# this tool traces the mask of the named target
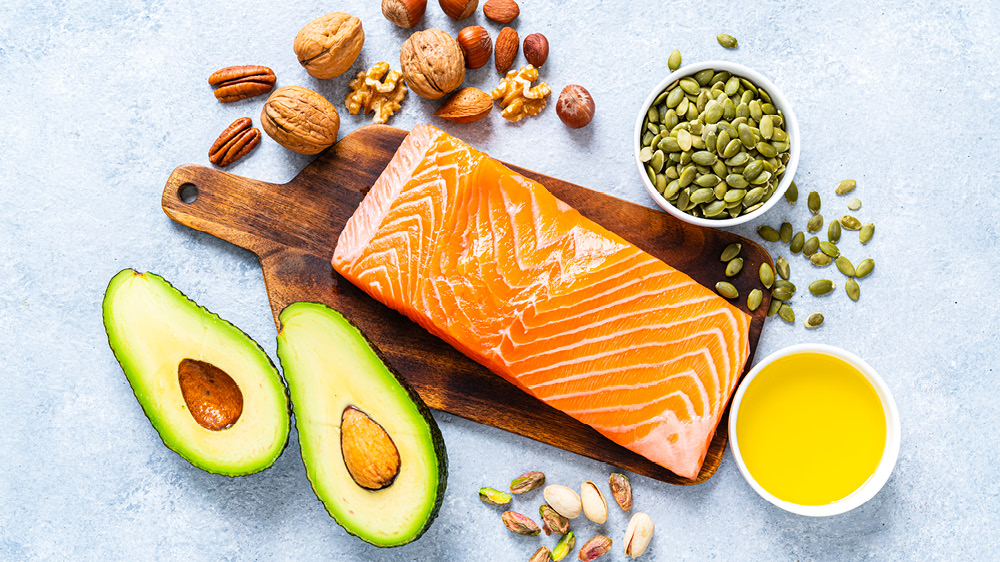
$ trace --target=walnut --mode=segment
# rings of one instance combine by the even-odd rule
[[[401,69],[407,85],[415,94],[428,99],[439,99],[460,86],[465,78],[465,60],[463,51],[457,40],[441,29],[429,29],[424,31],[419,31],[410,36],[402,46],[400,54]]]
[[[375,112],[372,121],[383,125],[394,112],[400,109],[400,102],[404,99],[406,92],[406,86],[401,73],[391,70],[387,62],[379,62],[367,71],[359,72],[356,78],[349,83],[352,92],[347,95],[345,102],[350,113],[355,116],[363,109],[364,113]]]
[[[285,148],[301,154],[310,155],[317,154],[335,143],[339,132],[340,120],[336,108],[321,95],[311,90],[296,86],[287,86],[274,91],[265,103],[261,115],[261,125],[266,133]]]
[[[317,18],[301,29],[295,37],[293,48],[300,63],[312,77],[323,79],[331,78],[341,75],[351,67],[361,51],[365,38],[360,19],[349,14],[341,12],[333,12]]]
[[[519,70],[510,70],[490,96],[495,100],[500,100],[500,104],[504,108],[501,115],[510,122],[516,122],[529,115],[538,115],[546,105],[546,98],[552,93],[548,84],[543,82],[532,88],[531,83],[538,78],[538,70],[531,65],[527,65]]]

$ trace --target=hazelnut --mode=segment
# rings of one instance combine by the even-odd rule
[[[457,20],[462,20],[472,15],[476,10],[478,6],[478,0],[438,0],[443,11],[451,18]]]
[[[414,27],[422,18],[425,12],[427,0],[382,0],[382,12],[386,19],[399,27],[408,29]]]
[[[557,101],[556,110],[557,114],[566,126],[576,129],[581,128],[589,124],[594,116],[595,106],[592,96],[586,89],[578,85],[568,85],[562,91]]]
[[[515,0],[488,0],[483,7],[484,16],[493,21],[504,25],[508,24],[518,17],[519,13],[519,7]]]
[[[299,31],[295,38],[293,47],[300,63],[312,77],[322,79],[332,78],[342,74],[352,66],[360,52],[365,38],[361,23],[358,18],[344,12],[333,12],[320,17],[309,23]]]
[[[400,54],[401,69],[407,85],[414,93],[428,99],[438,99],[460,86],[464,80],[465,68],[465,58],[460,44],[449,34],[439,29],[430,29],[416,32],[407,39],[402,46]]]
[[[493,51],[493,45],[492,40],[487,30],[480,26],[470,26],[461,30],[458,35],[458,41],[464,53],[466,68],[473,69],[479,68],[485,65],[488,61]]]
[[[524,55],[528,62],[537,68],[542,66],[546,62],[549,50],[548,42],[544,35],[538,33],[534,33],[529,35],[524,39],[523,46]]]

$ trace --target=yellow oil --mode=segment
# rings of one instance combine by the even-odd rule
[[[824,505],[845,499],[873,475],[882,456],[886,440],[886,424],[882,404],[874,388],[861,372],[844,360],[821,353],[803,352],[779,358],[761,370],[748,386],[740,403],[736,428],[739,449],[748,470],[759,485],[779,499],[801,505]]]

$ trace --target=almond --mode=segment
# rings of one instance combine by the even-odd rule
[[[466,68],[473,69],[479,68],[485,65],[488,61],[493,52],[493,45],[492,40],[487,30],[480,26],[470,26],[461,30],[458,35],[458,41],[465,55],[465,64]]]
[[[427,0],[382,0],[382,12],[386,19],[399,27],[408,29],[414,27],[422,18],[425,12]]]
[[[453,19],[458,20],[464,19],[472,15],[476,10],[478,6],[478,0],[439,0],[439,4],[444,12]]]
[[[534,33],[529,35],[524,39],[523,48],[523,52],[525,57],[529,63],[537,68],[539,68],[546,62],[549,50],[548,42],[545,36],[539,33]]]
[[[516,31],[510,27],[504,27],[499,33],[496,41],[494,55],[496,68],[500,74],[505,74],[511,67],[517,55],[519,47],[519,39]]]
[[[467,87],[458,91],[446,100],[433,115],[455,122],[464,123],[476,121],[483,118],[490,113],[493,107],[492,97],[485,92],[473,87]]]
[[[484,13],[487,18],[491,20],[504,25],[508,24],[517,18],[519,14],[519,5],[513,0],[488,0],[483,8]]]

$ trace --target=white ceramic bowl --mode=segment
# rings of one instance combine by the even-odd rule
[[[643,104],[636,121],[634,137],[634,159],[642,181],[649,194],[659,206],[674,216],[686,222],[703,226],[716,227],[730,227],[752,220],[762,215],[775,205],[782,197],[792,181],[797,168],[800,152],[800,138],[798,124],[790,103],[780,90],[768,79],[754,70],[742,65],[725,61],[708,61],[700,63],[689,64],[668,75],[653,89]],[[754,212],[727,219],[708,219],[695,217],[678,209],[664,198],[650,181],[639,156],[643,122],[652,103],[668,85],[674,81],[709,68],[730,73],[749,80],[759,87],[764,88],[771,97],[773,105],[783,113],[785,129],[790,139],[790,158],[774,194],[765,204]]]
[[[730,446],[738,467],[745,479],[758,494],[771,503],[790,512],[806,516],[819,517],[836,515],[852,510],[874,497],[887,481],[896,463],[900,445],[900,425],[899,414],[891,392],[883,380],[873,368],[856,355],[837,347],[821,344],[798,344],[776,351],[755,365],[743,381],[733,398],[729,421],[729,434]],[[758,484],[747,469],[740,452],[736,427],[741,400],[750,383],[763,368],[779,358],[800,352],[817,352],[842,359],[857,368],[872,384],[882,404],[886,422],[886,442],[882,457],[873,475],[860,487],[844,499],[830,504],[813,506],[796,504],[779,499]]]

